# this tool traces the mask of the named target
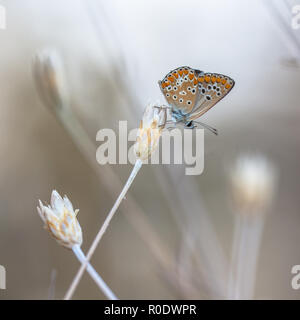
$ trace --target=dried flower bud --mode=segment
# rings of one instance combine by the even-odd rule
[[[51,196],[51,205],[46,206],[39,200],[39,207],[37,207],[38,212],[45,225],[45,227],[56,240],[59,244],[64,246],[68,248],[72,248],[75,244],[81,246],[82,242],[82,231],[80,225],[77,220],[76,216],[79,210],[77,208],[74,212],[72,204],[69,199],[65,195],[63,199],[54,189]]]
[[[139,159],[144,160],[148,159],[155,150],[158,144],[159,139],[161,135],[162,129],[165,127],[167,115],[167,109],[164,107],[160,107],[150,104],[146,108],[138,130],[136,142],[134,147],[136,155]]]
[[[37,54],[33,62],[33,72],[36,84],[37,87],[42,99],[47,106],[51,108],[55,108],[64,106],[69,104],[68,103],[69,98],[67,93],[64,68],[61,58],[57,52],[52,50],[45,50]]]
[[[262,156],[258,155],[252,156],[243,156],[238,158],[234,167],[231,173],[231,178],[234,200],[236,204],[241,212],[263,212],[271,203],[276,183],[277,173],[272,163]]]

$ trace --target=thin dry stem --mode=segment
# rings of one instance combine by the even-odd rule
[[[79,245],[74,245],[72,249],[74,253],[83,266],[84,265],[85,265],[88,272],[100,289],[108,299],[113,300],[119,300],[97,272],[95,270],[87,261],[87,259],[81,249]]]
[[[105,220],[103,224],[95,238],[88,252],[85,263],[82,264],[77,274],[73,280],[68,291],[67,292],[64,299],[69,300],[72,296],[76,288],[77,287],[87,265],[95,251],[99,243],[108,227],[110,222],[113,217],[131,185],[142,165],[142,161],[138,159],[125,185],[115,203]]]

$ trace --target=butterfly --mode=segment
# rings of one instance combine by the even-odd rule
[[[166,75],[163,80],[158,82],[161,90],[171,109],[172,122],[176,124],[183,123],[185,127],[191,129],[195,127],[195,123],[197,123],[213,132],[213,133],[217,134],[217,130],[205,124],[195,120],[201,116],[229,93],[235,84],[235,81],[229,77],[221,74],[213,73],[205,73],[202,71],[185,66],[173,70]]]

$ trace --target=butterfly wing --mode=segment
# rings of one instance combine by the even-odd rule
[[[204,72],[187,67],[181,67],[171,71],[166,75],[162,81],[159,81],[160,88],[168,103],[171,107],[174,112],[174,110],[183,115],[190,114],[197,104],[199,97],[199,93],[198,78],[200,75],[204,76]]]
[[[234,80],[227,76],[219,74],[213,73],[206,73],[198,77],[198,92],[199,98],[198,96],[197,102],[194,108],[190,113],[187,118],[189,121],[194,120],[200,117],[217,103],[229,93],[235,84]]]

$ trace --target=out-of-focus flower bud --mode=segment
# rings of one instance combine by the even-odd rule
[[[60,56],[56,51],[50,50],[45,50],[36,54],[33,63],[33,73],[37,88],[41,97],[43,101],[48,107],[52,108],[56,108],[68,105],[69,101],[69,97],[66,84],[64,68],[62,60]]]
[[[271,203],[276,185],[277,175],[277,171],[272,163],[267,159],[261,155],[244,155],[246,156],[241,156],[237,159],[234,167],[231,171],[231,179],[234,201],[240,212],[263,212]]]

